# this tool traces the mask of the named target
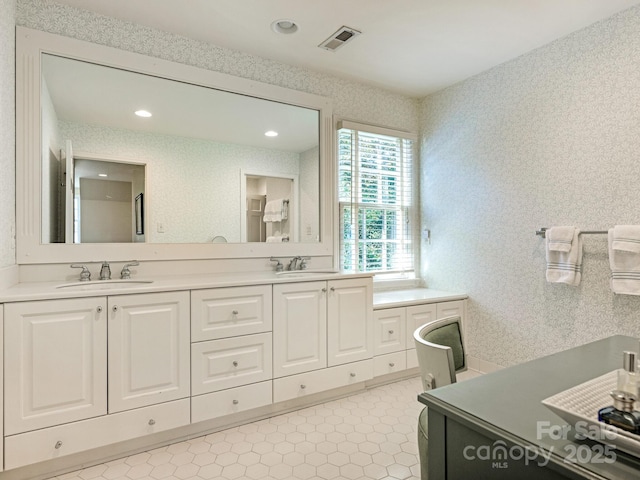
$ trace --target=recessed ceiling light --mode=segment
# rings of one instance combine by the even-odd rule
[[[153,116],[152,115],[149,111],[145,110],[137,110],[136,112],[135,110],[135,115],[146,118]]]
[[[286,34],[290,34],[294,33],[298,30],[298,26],[294,21],[287,19],[275,20],[271,25],[272,30],[277,33]]]
[[[107,177],[108,175],[104,173],[99,173],[98,176],[101,177]]]
[[[270,137],[274,137],[278,136],[278,132],[270,130],[270,131],[265,132],[265,136]]]

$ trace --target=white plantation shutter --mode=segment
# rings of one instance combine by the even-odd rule
[[[415,138],[410,134],[341,121],[338,132],[338,183],[340,230],[340,261],[343,270],[356,272],[399,273],[414,273],[414,232],[413,219],[415,205],[413,195],[413,153]]]

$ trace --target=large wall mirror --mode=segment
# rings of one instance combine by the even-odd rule
[[[332,254],[332,194],[331,103],[325,98],[55,35],[17,27],[17,132],[18,263],[51,263],[77,261],[251,257],[300,254],[321,255]]]

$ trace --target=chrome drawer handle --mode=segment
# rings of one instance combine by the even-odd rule
[[[155,423],[156,423],[154,419],[150,419],[148,422],[148,425],[151,426],[155,425]]]
[[[356,377],[356,373],[352,372],[350,374],[351,377]]]
[[[232,363],[234,367],[237,367],[238,366],[238,362],[237,361],[233,361],[233,363]]]
[[[96,310],[98,312],[96,313],[101,313],[103,309],[102,306],[98,306]]]
[[[236,399],[234,399],[232,403],[235,405],[236,405],[240,402]]]
[[[62,441],[57,441],[54,447],[56,449],[60,449],[62,447],[63,443]]]
[[[330,291],[334,292],[335,291],[335,287],[331,287],[330,290]]]
[[[238,313],[238,310],[233,310],[232,313],[234,315],[238,315],[239,311]]]
[[[118,311],[119,307],[116,305],[114,305],[112,309],[114,313]]]
[[[393,334],[394,332],[394,330],[389,330],[388,332],[389,334]]]
[[[302,389],[306,389],[306,385],[305,384],[301,384],[300,387]]]
[[[390,367],[394,367],[395,365],[395,363],[391,362],[389,364]]]
[[[322,292],[325,293],[327,292],[327,289],[326,288],[322,288]]]

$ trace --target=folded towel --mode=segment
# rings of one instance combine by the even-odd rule
[[[615,249],[614,244],[616,241],[615,232],[615,228],[608,230],[609,261],[611,270],[611,279],[610,283],[612,291],[617,294],[634,295],[640,295],[640,253],[626,250]]]
[[[636,225],[616,225],[613,229],[612,249],[615,250],[640,253],[640,226]]]
[[[266,241],[266,243],[279,243],[283,242],[283,236],[267,236]]]
[[[263,222],[281,222],[283,219],[283,206],[284,202],[282,198],[277,200],[273,200],[266,203],[263,218]]]
[[[570,252],[575,231],[575,227],[571,226],[561,226],[559,227],[551,227],[545,231],[545,237],[547,240],[547,246],[548,250],[562,252]]]
[[[580,230],[572,226],[573,232],[569,251],[558,251],[549,248],[550,240],[547,235],[550,229],[546,231],[545,235],[546,239],[546,255],[547,263],[546,278],[549,283],[563,283],[575,286],[579,286],[581,279],[581,273],[583,250],[582,240],[580,236]]]

